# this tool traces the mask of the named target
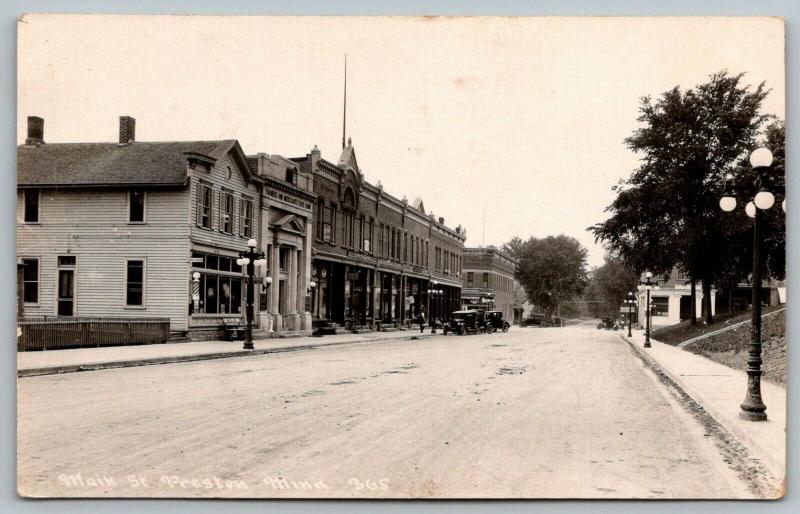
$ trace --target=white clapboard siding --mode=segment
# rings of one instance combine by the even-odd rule
[[[187,219],[189,196],[188,190],[146,190],[146,224],[128,224],[128,191],[102,188],[93,190],[47,189],[40,192],[40,224],[26,224],[22,222],[22,194],[18,195],[17,257],[39,257],[39,305],[25,305],[25,313],[31,315],[56,315],[57,257],[61,255],[76,255],[76,316],[163,317],[170,317],[172,330],[187,330],[190,271],[189,229]],[[145,308],[125,307],[126,263],[128,258],[145,260]]]
[[[246,183],[236,162],[230,154],[218,160],[210,172],[194,170],[191,182],[191,214],[190,218],[191,238],[193,242],[204,246],[232,250],[246,250],[248,238],[239,236],[240,228],[240,220],[239,216],[240,202],[243,195],[248,196],[253,202],[252,237],[258,239],[260,222],[259,215],[259,190],[255,183]],[[207,229],[196,226],[197,214],[197,185],[199,181],[212,187],[212,229]],[[221,193],[223,189],[233,194],[234,199],[233,234],[228,234],[221,232],[222,227],[220,223],[221,199]],[[231,179],[226,178],[228,166],[232,169]]]

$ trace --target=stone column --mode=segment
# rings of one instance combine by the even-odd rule
[[[300,314],[300,330],[309,335],[311,334],[312,328],[312,312],[315,307],[309,301],[309,311],[306,310],[306,293],[311,294],[309,287],[311,280],[312,250],[313,224],[310,218],[306,218],[305,223],[305,236],[303,242],[303,262],[299,263],[301,274],[299,288],[301,306],[299,308]],[[316,290],[309,300],[320,297],[318,290]],[[319,289],[319,283],[316,288]]]
[[[289,296],[288,300],[289,306],[289,310],[288,314],[293,315],[298,313],[297,305],[298,269],[298,260],[297,249],[293,247],[289,247],[289,260],[288,281],[287,283]]]
[[[297,249],[289,246],[287,278],[286,284],[287,290],[287,296],[286,300],[287,306],[287,311],[284,315],[284,325],[287,330],[294,331],[299,330],[299,325],[297,309]]]
[[[272,261],[271,274],[272,282],[269,293],[270,295],[270,307],[273,320],[273,330],[277,331],[282,329],[282,321],[279,306],[279,286],[280,276],[279,272],[280,264],[280,247],[276,238],[273,244],[272,255]]]

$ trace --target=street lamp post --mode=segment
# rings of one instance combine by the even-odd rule
[[[644,285],[646,290],[646,309],[645,311],[646,319],[645,340],[644,347],[649,349],[651,346],[650,338],[651,318],[651,310],[650,291],[653,286],[657,284],[657,280],[653,280],[653,274],[649,271],[645,273],[645,280],[640,282],[640,284]]]
[[[632,337],[632,331],[631,333],[632,323],[632,319],[633,307],[636,303],[633,292],[629,292],[626,300],[625,301],[628,305],[628,337]]]
[[[256,251],[257,241],[254,239],[249,239],[247,243],[249,249],[239,253],[239,258],[236,263],[244,267],[246,274],[247,287],[246,296],[246,331],[243,349],[254,349],[252,338],[252,327],[254,316],[254,287],[255,265],[262,266],[266,264],[265,253]]]
[[[438,289],[438,280],[433,280],[430,284],[427,293],[427,299],[428,307],[427,309],[431,327],[431,333],[436,335],[436,317],[430,307],[431,303],[431,297],[433,300],[433,304],[436,311],[438,314],[438,307],[437,303],[439,298],[442,293],[442,290]]]
[[[760,252],[762,212],[769,209],[775,204],[775,196],[766,186],[766,178],[773,161],[772,153],[766,148],[758,148],[750,154],[750,163],[756,174],[753,186],[757,192],[751,201],[746,204],[745,209],[746,214],[753,219],[753,259],[751,283],[751,298],[752,306],[751,337],[748,350],[748,366],[746,370],[748,377],[745,400],[741,405],[740,418],[751,421],[767,421],[766,408],[761,395],[761,343],[761,299],[762,265]],[[736,208],[737,200],[730,188],[730,184],[726,184],[726,189],[719,203],[722,211],[731,212]],[[782,204],[785,212],[785,199]]]

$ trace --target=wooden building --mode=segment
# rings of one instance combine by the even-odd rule
[[[127,115],[120,118],[119,141],[96,143],[44,143],[42,118],[29,117],[26,144],[18,147],[17,253],[23,268],[24,314],[77,317],[169,317],[171,330],[197,338],[216,337],[223,318],[243,316],[242,272],[236,261],[239,252],[246,249],[248,240],[259,236],[262,181],[252,171],[237,140],[174,142],[139,142],[135,140],[135,120]],[[199,302],[192,302],[193,272],[199,273]]]

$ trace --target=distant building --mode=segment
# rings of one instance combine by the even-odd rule
[[[659,284],[651,288],[650,295],[652,308],[651,325],[660,326],[675,324],[691,318],[692,313],[691,290],[690,279],[683,273],[676,269],[670,274],[669,278],[662,276],[653,277]],[[646,291],[645,286],[639,286],[637,293],[638,315],[638,321],[643,327],[646,322]],[[697,282],[694,306],[696,317],[700,318],[704,313],[702,282]],[[716,302],[711,301],[712,315],[716,313]],[[716,297],[716,289],[711,288],[712,300]]]
[[[473,248],[465,248],[464,252],[462,304],[464,308],[490,308],[502,311],[505,319],[518,321],[522,314],[520,297],[514,278],[518,262],[510,255],[503,251],[492,246]]]

